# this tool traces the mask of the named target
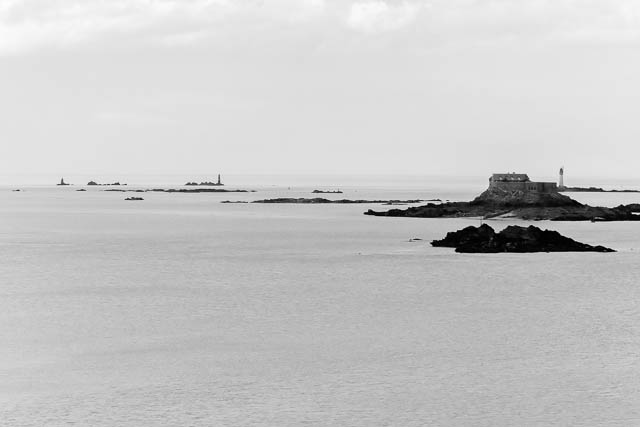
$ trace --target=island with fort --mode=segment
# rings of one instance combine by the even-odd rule
[[[557,182],[539,182],[531,181],[527,174],[513,173],[495,173],[489,179],[489,188],[471,201],[465,202],[430,203],[420,206],[382,211],[367,210],[364,215],[398,217],[444,218],[463,217],[501,218],[515,218],[527,220],[582,221],[640,221],[639,204],[621,205],[613,208],[588,206],[560,193]]]

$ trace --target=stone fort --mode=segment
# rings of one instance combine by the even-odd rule
[[[557,192],[558,188],[556,182],[534,182],[530,180],[527,174],[507,173],[499,173],[497,174],[493,174],[489,179],[489,189],[498,189],[508,191],[538,192],[545,193]]]

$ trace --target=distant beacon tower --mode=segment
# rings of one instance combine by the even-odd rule
[[[559,188],[564,188],[564,183],[563,179],[564,173],[564,167],[561,167],[559,171]]]
[[[221,182],[221,177],[219,173],[218,176],[217,185],[222,185]]]

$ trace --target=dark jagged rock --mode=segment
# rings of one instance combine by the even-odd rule
[[[578,221],[635,221],[640,220],[640,215],[635,215],[632,208],[622,205],[615,208],[597,207],[582,204],[562,194],[556,192],[546,193],[515,191],[507,191],[500,189],[489,189],[470,202],[449,202],[438,204],[430,203],[426,205],[404,209],[394,209],[384,212],[369,210],[364,214],[378,216],[409,217],[437,218],[444,217],[477,217],[492,218],[500,216],[519,218],[527,220]]]
[[[448,233],[444,239],[431,241],[432,246],[439,247],[454,247],[456,252],[467,253],[487,253],[510,252],[526,253],[531,252],[616,252],[612,249],[601,246],[593,246],[578,242],[555,231],[543,230],[534,226],[525,227],[517,226],[509,226],[497,233],[489,226],[485,224],[478,227],[470,226],[458,231]]]
[[[95,186],[100,185],[97,182],[93,181],[89,181],[87,184],[87,186]]]
[[[145,200],[141,197],[129,197],[124,199],[127,201],[140,201]]]
[[[624,209],[628,210],[633,213],[640,213],[640,203],[633,203],[631,204],[624,205],[620,205],[615,209]]]
[[[489,225],[484,224],[478,227],[470,226],[454,232],[448,232],[444,239],[431,241],[431,245],[437,247],[453,247],[455,248],[479,242],[484,242],[488,243],[495,239],[496,233]]]
[[[78,189],[76,191],[81,192],[85,192],[88,190],[84,189]]]
[[[339,190],[331,191],[316,190],[318,189],[312,191],[313,194],[342,194],[343,192]]]
[[[426,200],[351,200],[347,199],[333,200],[322,198],[277,198],[273,199],[256,200],[251,203],[280,204],[367,204],[365,203],[374,204],[404,204],[424,202]]]

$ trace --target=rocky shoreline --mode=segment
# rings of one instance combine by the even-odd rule
[[[497,233],[488,225],[484,224],[478,227],[470,226],[458,231],[448,233],[444,239],[431,241],[431,245],[435,247],[451,247],[460,253],[488,253],[511,252],[521,253],[540,252],[615,252],[615,250],[602,246],[593,246],[578,242],[555,231],[543,230],[534,226],[525,227],[517,226],[509,226]]]

